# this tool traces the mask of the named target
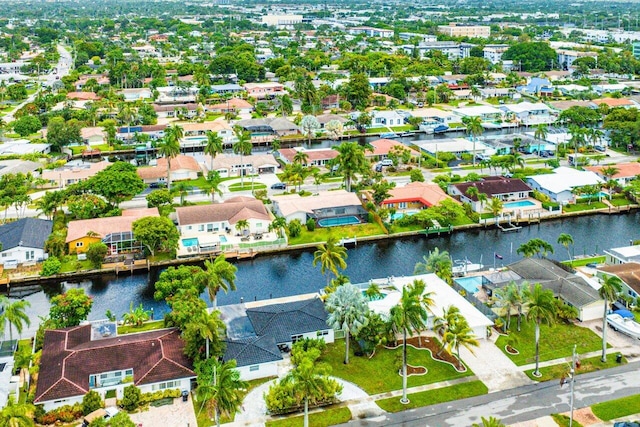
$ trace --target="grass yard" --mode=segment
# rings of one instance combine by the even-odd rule
[[[229,185],[229,191],[233,192],[255,190],[266,189],[266,185],[258,182],[256,182],[252,183],[249,179],[249,181],[245,181],[244,184],[240,183],[236,183]]]
[[[310,414],[309,417],[309,425],[312,427],[326,427],[345,423],[351,420],[351,411],[346,407],[337,407]],[[285,418],[274,421],[270,421],[266,423],[266,427],[294,427],[303,426],[303,415]]]
[[[541,325],[540,332],[540,361],[564,358],[571,356],[574,344],[577,344],[577,353],[581,354],[601,349],[601,339],[589,329],[571,324],[556,323],[551,327],[545,324]],[[535,362],[535,352],[534,323],[523,320],[521,332],[516,331],[517,316],[513,317],[510,333],[515,335],[518,339],[518,344],[514,346],[520,353],[516,355],[511,355],[504,350],[508,340],[508,336],[501,336],[496,344],[515,364],[519,366]]]
[[[471,397],[486,394],[488,393],[488,388],[480,381],[472,381],[468,383],[459,384],[443,388],[416,393],[407,395],[410,401],[407,405],[400,403],[400,397],[389,398],[376,401],[377,404],[384,410],[388,412],[399,412],[405,410],[447,402]]]
[[[141,327],[137,327],[130,325],[126,325],[118,326],[118,334],[120,335],[141,332],[160,329],[164,328],[164,320],[158,320],[154,321],[145,322]]]
[[[328,353],[322,356],[322,361],[327,362],[332,368],[332,375],[354,383],[370,395],[402,389],[402,376],[398,374],[402,361],[402,348],[391,350],[381,348],[377,350],[375,356],[370,359],[366,357],[356,357],[351,353],[348,366],[344,364],[345,340],[340,340],[328,346]],[[428,350],[418,350],[408,346],[408,363],[413,366],[425,366],[428,370],[426,375],[408,376],[408,387],[411,387],[439,382],[473,375],[472,371],[458,372],[449,364],[433,360]],[[353,353],[353,345],[349,350]]]
[[[566,363],[540,368],[541,377],[537,378],[532,375],[534,369],[525,371],[525,374],[532,380],[540,382],[555,379],[559,379],[564,375],[565,377],[569,370],[569,366],[571,362],[570,361]],[[577,371],[577,375],[609,368],[619,365],[616,361],[616,353],[611,354],[607,354],[607,363],[602,363],[599,356],[582,360],[580,368]],[[627,359],[623,357],[622,363],[626,365]]]
[[[587,257],[585,258],[575,259],[570,262],[571,261],[562,261],[563,264],[573,266],[571,267],[576,267],[585,266],[588,264],[593,263],[600,264],[605,262],[606,260],[606,256],[602,255],[604,256]]]
[[[621,206],[625,206],[630,205],[636,203],[624,197],[621,198],[613,198],[609,201],[611,205],[618,207]]]
[[[569,417],[565,415],[559,414],[552,414],[551,416],[558,426],[563,427],[569,427]],[[572,423],[572,427],[583,427],[583,425],[576,420],[574,419]]]
[[[595,415],[602,420],[607,421],[635,414],[640,411],[640,394],[636,395],[600,403],[593,405],[591,408],[594,414]]]
[[[566,205],[562,208],[566,212],[575,212],[592,210],[597,209],[603,209],[608,207],[605,203],[596,201],[594,201],[589,204],[587,202],[583,203],[579,203]]]
[[[90,261],[86,260],[82,261],[78,261],[76,256],[68,256],[61,259],[62,263],[60,273],[74,272],[79,271],[86,270],[90,270],[93,268]]]
[[[312,232],[308,231],[304,225],[300,235],[294,238],[289,238],[289,244],[292,245],[325,242],[330,235],[334,236],[339,239],[344,238],[351,238],[355,236],[359,237],[379,235],[385,234],[384,230],[376,223],[364,223],[364,224],[345,226],[339,226],[323,228],[324,227],[318,227]]]

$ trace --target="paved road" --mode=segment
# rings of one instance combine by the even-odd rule
[[[446,426],[467,427],[480,421],[480,417],[495,416],[507,425],[535,419],[554,413],[569,412],[569,386],[559,387],[558,381],[553,381],[525,386],[467,399],[385,415],[374,419],[358,420],[344,425],[353,426],[413,426],[442,427]],[[640,382],[640,362],[634,362],[629,364],[606,370],[606,372],[594,372],[577,376],[575,386],[575,408],[587,407],[596,403],[640,393],[638,386]]]

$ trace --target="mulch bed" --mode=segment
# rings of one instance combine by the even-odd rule
[[[457,368],[459,365],[459,361],[455,356],[451,355],[445,351],[442,351],[439,356],[437,353],[441,351],[441,347],[437,343],[426,337],[422,337],[420,340],[418,337],[412,337],[407,339],[407,344],[420,349],[429,349],[434,359],[450,363]],[[398,346],[402,346],[404,340],[400,339],[397,342]]]

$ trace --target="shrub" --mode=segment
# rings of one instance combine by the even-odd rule
[[[302,227],[301,223],[299,219],[294,219],[289,223],[287,229],[288,227],[289,236],[292,238],[298,237],[301,233],[302,229]]]
[[[104,243],[100,242],[96,242],[89,245],[86,254],[88,259],[91,263],[94,268],[100,268],[103,262],[108,251],[107,247]]]
[[[306,226],[307,230],[311,232],[315,230],[316,224],[314,219],[310,218],[309,218],[306,223]]]
[[[136,410],[140,402],[141,396],[141,392],[135,385],[131,385],[124,388],[123,394],[123,398],[120,402],[120,406],[124,408],[125,410],[130,411]]]
[[[72,405],[65,405],[45,413],[39,410],[36,411],[35,418],[36,422],[40,424],[52,424],[60,422],[69,423],[83,416],[83,409],[80,403]]]
[[[82,409],[83,415],[87,415],[92,412],[104,406],[101,397],[95,390],[90,390],[83,398],[82,405]]]
[[[46,259],[43,263],[42,268],[42,276],[48,277],[59,273],[61,269],[62,264],[58,258],[54,256],[50,256],[50,257]]]
[[[424,182],[425,180],[424,176],[421,170],[419,169],[412,169],[410,173],[410,178],[411,182]]]

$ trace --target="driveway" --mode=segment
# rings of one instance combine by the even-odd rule
[[[197,427],[197,422],[191,396],[188,402],[183,402],[181,398],[175,398],[172,405],[168,405],[157,407],[150,406],[149,410],[143,412],[135,413],[130,415],[131,420],[139,427],[155,427],[160,426],[183,427]]]

